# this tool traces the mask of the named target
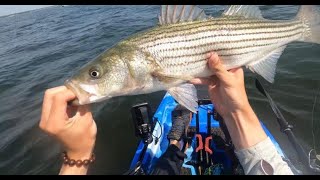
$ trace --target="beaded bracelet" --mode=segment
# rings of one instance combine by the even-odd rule
[[[66,165],[72,166],[76,165],[78,167],[84,166],[88,166],[88,165],[93,163],[95,160],[95,156],[93,152],[90,158],[90,159],[81,160],[77,160],[71,159],[69,158],[66,152],[63,152],[63,163]]]

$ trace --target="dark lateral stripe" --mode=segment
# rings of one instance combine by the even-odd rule
[[[222,51],[226,51],[230,50],[230,51],[232,50],[243,49],[255,47],[261,47],[271,45],[275,43],[266,43],[268,44],[253,45],[245,46],[241,46],[229,48],[226,48],[214,49],[214,51],[218,53]],[[180,58],[187,57],[198,56],[203,55],[212,51],[212,50],[207,50],[209,51],[205,51],[193,54],[189,54],[174,56],[164,56],[163,59],[167,59]],[[210,46],[209,44],[208,46]]]
[[[252,35],[267,34],[265,33],[271,34],[275,34],[289,32],[295,31],[302,28],[303,27],[297,27],[293,29],[283,30],[281,30],[273,32],[264,31],[260,32],[251,32],[245,33],[227,34],[223,34],[207,36],[204,36],[192,39],[186,40],[180,40],[165,42],[159,43],[152,45],[143,46],[143,48],[152,48],[160,45],[167,44],[174,44],[176,43],[191,42],[189,43],[203,39],[218,37],[239,36]]]
[[[167,25],[161,25],[163,26],[167,26],[167,28],[168,30],[178,28],[187,26],[192,25],[197,25],[205,23],[218,22],[232,22],[236,21],[249,22],[266,22],[265,20],[257,19],[249,19],[236,17],[234,18],[227,17],[229,18],[225,18],[221,17],[223,18],[217,18],[202,20],[193,21],[185,22],[176,23]],[[270,21],[272,21],[271,19]]]
[[[184,62],[181,61],[177,63],[172,62],[166,63],[168,65],[178,67],[176,66],[186,65],[198,63],[203,61],[207,61],[207,59],[206,58],[202,58],[197,60],[186,62],[188,61],[182,61]]]
[[[203,32],[218,30],[229,30],[227,31],[234,30],[259,29],[264,28],[268,29],[275,28],[277,28],[288,27],[296,25],[300,24],[298,23],[300,22],[295,22],[293,21],[292,23],[278,24],[280,23],[275,24],[269,23],[262,23],[256,24],[244,23],[244,25],[246,24],[249,26],[241,27],[241,23],[240,22],[236,23],[233,24],[239,26],[230,27],[226,29],[221,29],[221,26],[220,26],[216,24],[210,25],[205,25],[198,27],[201,28],[194,31],[191,31],[197,28],[191,26],[186,29],[181,30],[177,30],[170,32],[162,32],[164,33],[159,32],[155,34],[154,35],[154,36],[149,33],[145,34],[147,35],[143,35],[138,39],[132,41],[140,44],[144,43],[148,43],[152,42],[156,40],[174,37],[180,35],[191,35]],[[224,23],[220,25],[229,25],[226,23]],[[192,32],[188,32],[188,31],[190,31]]]
[[[265,24],[269,25],[276,24],[281,24],[279,23],[285,24],[289,26],[293,24],[300,23],[299,21],[276,21],[268,20],[266,21],[260,20],[240,19],[214,19],[216,20],[203,21],[191,23],[184,23],[179,26],[173,26],[175,25],[164,27],[162,27],[156,28],[151,31],[147,34],[146,33],[147,36],[160,35],[167,33],[179,32],[192,29],[203,27],[215,26],[226,25],[238,25],[238,26],[247,24],[249,25],[253,24],[256,25]],[[140,39],[135,39],[134,42],[138,41]]]
[[[230,54],[226,53],[227,54],[219,53],[219,52],[218,48],[217,50],[213,50],[218,53],[220,57],[227,57],[239,55],[243,55],[248,54],[253,52],[255,51],[249,51],[237,53]],[[199,60],[188,61],[187,64],[200,62],[202,60],[206,60],[202,58]],[[185,65],[186,62],[180,62],[182,63],[179,63],[173,64],[177,66]],[[194,55],[191,54],[185,57],[190,57]],[[290,35],[289,38],[290,36],[294,36],[300,33],[295,33],[297,34]],[[211,52],[212,50],[210,51],[208,51],[201,53],[204,54],[207,52]],[[282,38],[286,38],[286,36],[282,36],[284,37],[279,37]],[[271,38],[274,39],[278,39],[276,38]],[[201,55],[199,52],[199,56]],[[162,58],[165,59],[167,58]],[[270,39],[269,37],[268,39]]]
[[[144,39],[140,42],[138,43],[139,45],[148,44],[155,41],[163,39],[167,39],[172,38],[178,36],[187,36],[194,35],[200,33],[211,31],[215,31],[216,30],[221,31],[215,27],[211,29],[199,30],[192,32],[187,32],[180,34],[167,34],[167,35],[162,37],[160,36],[156,36],[151,39]],[[276,25],[270,26],[263,25],[265,26],[258,26],[240,27],[235,27],[226,29],[227,31],[231,31],[248,30],[267,29],[277,29],[286,27],[290,27],[291,26],[280,25]]]
[[[256,38],[248,39],[244,40],[226,41],[222,41],[209,43],[198,45],[188,47],[172,48],[164,49],[163,52],[170,51],[188,50],[194,49],[197,48],[202,48],[200,47],[215,45],[220,44],[237,43],[242,42],[259,41],[265,41],[277,39],[281,39],[291,37],[299,34],[302,32],[297,32],[297,33],[285,35],[283,36],[279,36],[263,38],[260,37]],[[172,57],[169,58],[173,58],[173,55]],[[193,54],[188,54],[191,55]],[[205,53],[204,51],[203,53]],[[167,57],[168,59],[168,56]]]
[[[215,20],[211,20],[205,21],[207,20],[202,21],[198,21],[187,23],[183,23],[173,24],[169,26],[165,26],[157,28],[156,28],[151,32],[147,35],[155,35],[160,33],[158,32],[168,33],[177,31],[178,28],[181,31],[187,29],[191,28],[190,27],[194,28],[203,27],[204,25],[208,26],[215,25],[222,25],[221,21],[222,23],[223,21],[223,25],[238,25],[252,23],[274,23],[270,21],[271,22],[261,20],[239,19],[213,19]]]

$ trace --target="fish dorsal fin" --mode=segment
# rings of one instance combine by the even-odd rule
[[[276,73],[276,68],[278,60],[281,55],[286,47],[287,46],[283,46],[279,48],[270,52],[263,54],[262,58],[259,60],[249,64],[249,65],[246,66],[252,71],[260,75],[269,82],[272,83],[274,82],[274,78]]]
[[[181,22],[193,21],[206,19],[207,17],[203,9],[200,8],[194,5],[162,5],[161,8],[159,17],[159,21],[160,25],[171,24],[173,24]]]
[[[229,8],[224,11],[222,15],[225,16],[238,16],[248,18],[254,18],[263,19],[261,12],[258,6],[254,5],[231,5]]]

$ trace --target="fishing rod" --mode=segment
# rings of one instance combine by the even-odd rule
[[[307,170],[318,173],[320,173],[320,166],[317,165],[313,163],[311,163],[310,154],[308,155],[304,150],[302,146],[300,145],[292,131],[293,127],[293,126],[288,123],[282,114],[273,100],[266,90],[264,89],[262,85],[257,78],[255,82],[256,87],[259,91],[261,93],[267,98],[271,107],[273,111],[276,116],[281,132],[285,133],[287,136],[290,142],[295,149],[301,161],[307,168]]]

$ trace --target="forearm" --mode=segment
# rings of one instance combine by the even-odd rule
[[[63,164],[60,170],[59,176],[60,175],[86,175],[88,170],[88,167],[75,167],[77,166],[70,167],[69,165],[65,165]]]
[[[293,173],[286,162],[284,161],[274,145],[270,139],[271,138],[268,138],[251,147],[244,149],[239,150],[235,152],[244,170],[245,174],[254,175],[292,175]]]
[[[232,112],[224,117],[225,123],[227,127],[235,147],[237,150],[247,148],[252,146],[266,139],[267,135],[266,134],[262,128],[258,119],[248,102],[248,105],[241,110],[234,112]]]
[[[287,163],[283,161],[275,146],[268,137],[264,131],[257,117],[252,109],[248,103],[245,111],[241,111],[231,114],[225,120],[226,125],[229,131],[231,137],[236,149],[236,154],[246,174],[293,174]]]

